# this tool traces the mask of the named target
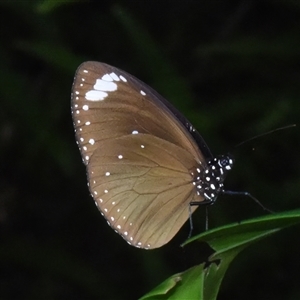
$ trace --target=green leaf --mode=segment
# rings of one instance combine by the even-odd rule
[[[175,274],[166,280],[153,290],[141,298],[139,300],[162,299],[203,299],[199,287],[203,285],[205,272],[204,267],[205,264],[201,264],[201,265],[193,267],[182,273]]]
[[[296,210],[275,214],[271,214],[257,218],[227,225],[207,231],[188,240],[181,246],[184,246],[195,241],[206,242],[214,252],[207,260],[207,262],[196,266],[186,271],[172,276],[140,299],[189,299],[212,300],[217,298],[220,286],[226,272],[231,262],[241,251],[254,242],[258,241],[284,228],[295,224],[300,223],[300,210]]]

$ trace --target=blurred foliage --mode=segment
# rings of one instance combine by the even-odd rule
[[[297,0],[257,1],[251,0],[225,1],[12,1],[0,1],[1,16],[0,45],[1,106],[0,113],[0,151],[1,155],[0,208],[1,236],[0,257],[1,299],[56,299],[60,298],[81,299],[136,299],[171,275],[199,263],[202,258],[178,247],[188,234],[188,226],[184,227],[175,239],[161,249],[148,251],[133,248],[110,229],[95,207],[86,187],[85,171],[75,142],[70,111],[70,91],[75,70],[80,63],[86,60],[98,60],[121,68],[143,80],[162,94],[188,117],[203,136],[215,154],[232,151],[236,158],[236,165],[226,182],[226,189],[247,191],[256,196],[264,205],[273,210],[280,211],[299,207],[298,198],[300,187],[299,128],[278,132],[236,148],[235,144],[266,131],[299,121],[300,111],[300,38],[300,6]],[[222,285],[219,299],[300,299],[298,283],[300,264],[297,226],[255,245],[241,254],[230,269]],[[238,197],[220,196],[216,205],[210,208],[209,222],[212,227],[265,213],[253,201]],[[199,208],[194,216],[195,233],[204,229],[204,212]]]

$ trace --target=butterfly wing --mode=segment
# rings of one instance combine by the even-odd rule
[[[205,159],[188,130],[164,103],[165,100],[146,85],[127,73],[118,69],[102,63],[94,62],[86,62],[78,68],[74,81],[72,95],[72,111],[77,140],[83,160],[87,167],[90,191],[99,209],[107,220],[110,226],[132,245],[143,248],[156,248],[165,244],[176,234],[188,217],[188,204],[192,201],[203,201],[202,197],[198,196],[193,181],[196,168],[202,168],[206,166]]]

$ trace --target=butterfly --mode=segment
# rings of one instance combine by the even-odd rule
[[[87,173],[89,190],[99,210],[109,225],[131,245],[146,249],[154,249],[162,246],[170,241],[200,204],[211,204],[216,201],[218,194],[224,192],[223,182],[227,174],[232,168],[235,159],[230,155],[213,156],[202,137],[187,119],[165,99],[149,86],[126,72],[104,63],[89,61],[79,66],[74,79],[71,104],[76,138]]]

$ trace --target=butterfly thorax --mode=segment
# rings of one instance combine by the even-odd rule
[[[196,178],[195,183],[197,190],[197,194],[205,198],[205,200],[209,202],[214,203],[219,193],[223,191],[223,183],[227,175],[228,171],[231,170],[234,163],[234,160],[232,156],[228,154],[229,155],[221,155],[216,157],[208,162],[206,168],[201,170],[197,169],[198,173]]]

